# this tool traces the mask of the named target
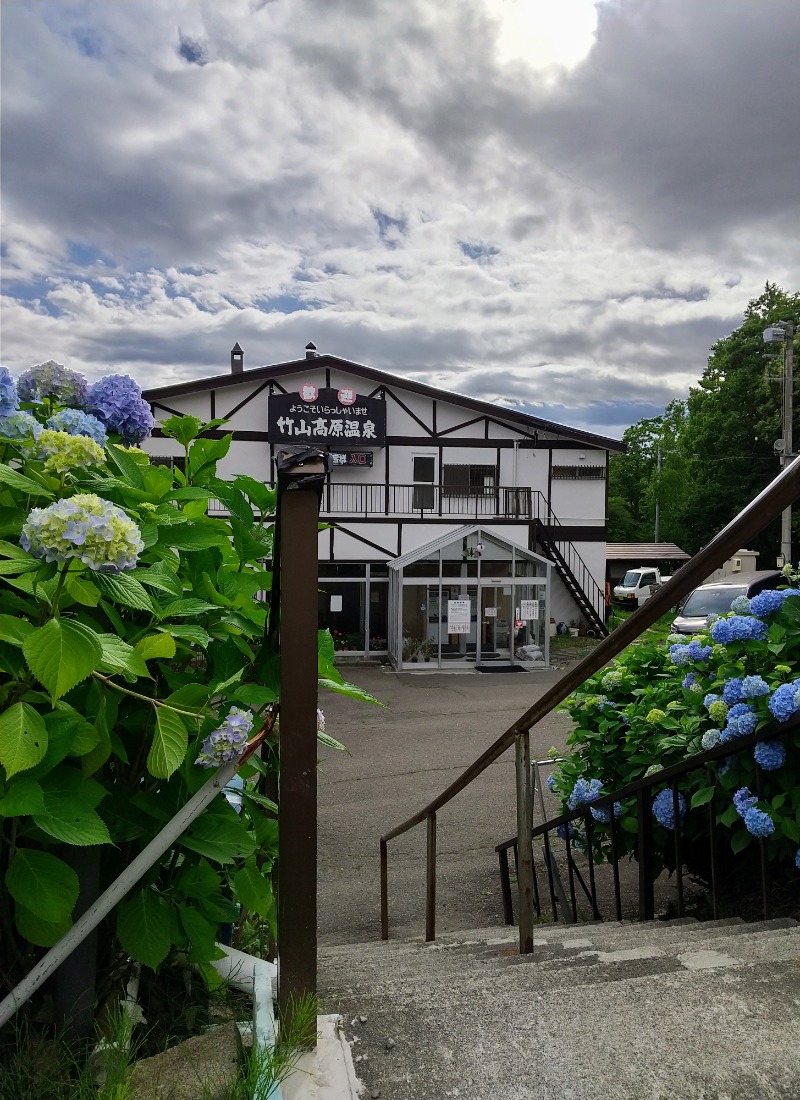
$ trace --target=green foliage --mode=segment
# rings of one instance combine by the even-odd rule
[[[671,401],[662,416],[641,420],[622,435],[629,448],[626,454],[613,456],[609,466],[609,540],[614,541],[654,541],[656,501],[659,506],[659,541],[675,541],[689,553],[696,553],[778,474],[780,466],[772,444],[781,437],[782,379],[782,347],[763,343],[763,329],[777,320],[794,320],[796,352],[800,335],[800,294],[788,294],[769,282],[760,296],[749,303],[741,327],[714,344],[699,384],[690,389],[687,401]],[[750,542],[768,558],[774,558],[778,542],[777,521]]]
[[[713,813],[722,835],[729,833],[731,855],[747,849],[753,839],[732,801],[734,793],[744,787],[761,792],[757,805],[774,822],[774,830],[764,843],[775,881],[799,881],[795,861],[800,855],[800,731],[787,732],[778,739],[786,753],[784,765],[768,771],[757,766],[752,747],[737,752],[737,734],[728,732],[729,713],[736,700],[747,705],[757,731],[777,725],[769,706],[776,688],[794,681],[800,669],[800,598],[792,596],[766,617],[766,636],[721,644],[708,631],[694,637],[705,654],[697,659],[688,658],[689,638],[677,636],[643,641],[626,649],[614,662],[588,679],[562,706],[575,723],[567,742],[569,755],[551,780],[565,812],[577,781],[600,780],[602,794],[610,794],[643,777],[689,759],[722,740],[730,745],[731,754],[687,773],[678,782],[688,807],[682,828],[682,859],[700,879],[707,879],[709,811]],[[619,805],[617,843],[620,854],[636,854],[636,796]],[[656,851],[655,874],[675,866],[673,831],[654,823]],[[599,859],[610,859],[610,824],[591,816],[592,844]],[[739,682],[748,676],[761,677],[768,689],[761,694],[737,695]],[[586,845],[585,827],[576,830],[576,845]],[[719,702],[725,691],[731,703]]]
[[[36,948],[53,944],[70,925],[79,888],[69,857],[73,847],[97,847],[100,852],[100,889],[105,889],[207,780],[209,773],[195,762],[204,740],[222,726],[234,704],[251,712],[255,734],[265,724],[279,696],[279,655],[264,648],[267,609],[256,594],[271,588],[271,574],[262,563],[271,556],[275,493],[249,476],[219,481],[215,465],[228,451],[231,437],[208,438],[209,425],[190,417],[172,417],[164,429],[186,448],[187,474],[151,465],[143,452],[109,443],[103,464],[56,474],[48,470],[30,442],[0,443],[0,535],[0,871],[5,893],[0,901],[0,972],[11,985],[30,968]],[[177,951],[202,966],[217,956],[217,925],[238,919],[241,906],[274,923],[270,869],[277,852],[276,806],[262,789],[277,757],[271,749],[244,766],[240,813],[221,795],[165,853],[107,921],[102,931],[101,983],[108,983],[134,960],[154,969]],[[141,531],[141,550],[121,567],[112,560],[113,530],[109,527],[109,562],[100,567],[77,548],[49,563],[28,552],[20,534],[32,507],[67,506],[75,494],[92,494],[124,511],[121,520]],[[323,631],[319,641],[319,674],[322,687],[372,702],[377,701],[343,679],[334,665],[331,637]],[[211,496],[226,502],[231,519],[210,519],[205,512]]]

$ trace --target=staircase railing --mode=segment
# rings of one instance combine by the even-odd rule
[[[605,919],[599,907],[593,844],[596,838],[608,837],[610,848],[615,920],[623,920],[620,872],[620,826],[614,813],[614,803],[626,804],[635,796],[636,852],[638,864],[638,915],[640,920],[652,920],[655,913],[654,840],[651,794],[653,788],[670,788],[672,795],[673,838],[677,916],[685,916],[685,900],[683,882],[683,834],[679,804],[681,780],[693,773],[707,770],[714,761],[732,757],[800,726],[799,715],[775,727],[721,744],[631,783],[576,809],[553,817],[532,829],[532,841],[541,838],[553,920],[578,921],[577,882],[591,908],[593,920]],[[716,821],[715,796],[702,807],[708,816],[709,872],[708,882],[713,919],[719,916],[720,887]],[[497,845],[505,923],[514,924],[508,851],[518,852],[518,840],[516,836]],[[564,896],[558,897],[560,883],[552,855],[554,831],[564,844],[569,885],[569,902]],[[770,917],[769,879],[765,840],[762,836],[758,840],[762,915],[765,921]],[[571,826],[579,821],[585,832],[585,850],[589,881],[588,886],[575,859]],[[534,906],[537,916],[541,915],[542,904],[537,871],[534,863]],[[756,766],[756,795],[762,800],[762,769]],[[591,811],[608,811],[608,824],[598,823]]]
[[[566,570],[583,596],[587,606],[581,608],[590,620],[591,624],[603,635],[607,634],[604,615],[605,607],[605,594],[571,539],[563,535],[563,525],[550,506],[546,497],[540,491],[535,492],[535,508],[536,518],[535,533],[547,555],[559,566]]]
[[[518,852],[519,934],[520,953],[533,951],[534,885],[532,836],[533,830],[533,799],[531,779],[530,730],[547,715],[590,675],[600,669],[734,553],[800,497],[800,461],[798,457],[668,582],[565,675],[507,729],[452,783],[436,798],[411,817],[380,837],[381,936],[387,940],[389,935],[388,867],[388,842],[425,821],[427,829],[425,936],[427,940],[435,939],[436,869],[436,828],[438,811],[468,786],[509,748],[515,746]]]

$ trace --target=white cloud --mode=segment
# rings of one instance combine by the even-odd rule
[[[52,357],[97,376],[110,368],[129,371],[147,385],[226,370],[229,348],[239,339],[249,366],[301,356],[304,344],[400,373],[411,372],[486,399],[561,408],[566,421],[610,428],[683,394],[702,371],[710,344],[736,325],[746,304],[768,278],[794,290],[800,283],[800,262],[791,241],[799,200],[792,159],[780,156],[797,138],[798,67],[788,64],[792,26],[800,28],[800,8],[790,0],[761,0],[761,22],[750,7],[717,0],[561,0],[407,0],[299,0],[257,4],[244,0],[139,0],[134,4],[52,3],[3,5],[4,360],[13,370]],[[775,43],[775,19],[785,28]]]

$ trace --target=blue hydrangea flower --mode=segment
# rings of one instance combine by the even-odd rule
[[[798,870],[800,870],[800,849],[799,847],[795,855],[795,865]]]
[[[547,776],[546,785],[548,789],[551,793],[555,793],[557,789],[556,780],[556,776],[552,773]]]
[[[611,808],[607,804],[602,806],[592,806],[590,812],[593,818],[600,823],[607,824],[611,822]],[[613,812],[615,818],[619,818],[622,812],[621,804],[618,800],[613,803]]]
[[[673,793],[671,789],[664,789],[653,798],[652,811],[657,822],[667,829],[673,829],[675,823]],[[686,800],[683,794],[678,792],[678,804],[679,824],[682,824],[687,808]]]
[[[29,412],[19,410],[0,418],[0,437],[6,440],[17,441],[30,438],[37,439],[42,429],[41,424]]]
[[[687,673],[682,682],[682,687],[687,690],[697,683],[697,675],[694,671]]]
[[[769,693],[769,686],[763,678],[759,675],[751,675],[745,677],[742,681],[742,694],[745,699],[750,699],[759,697]]]
[[[717,694],[712,693],[708,693],[704,698],[703,702],[706,709],[715,703],[722,701],[722,697]]]
[[[699,662],[703,662],[708,661],[712,654],[712,647],[709,645],[703,645],[701,641],[697,639],[693,639],[687,647],[688,654],[691,660]]]
[[[775,824],[771,817],[765,812],[755,807],[751,807],[744,815],[744,824],[748,831],[754,836],[761,838],[770,836],[775,831]]]
[[[677,643],[669,647],[669,659],[671,664],[679,667],[689,665],[690,658],[687,645],[681,643]]]
[[[107,440],[107,435],[105,427],[96,417],[77,409],[67,408],[56,413],[47,420],[47,427],[58,432],[65,432],[73,436],[81,435],[89,437],[101,447],[105,447]]]
[[[26,551],[48,562],[64,562],[77,558],[95,572],[116,573],[136,567],[138,556],[145,547],[138,527],[121,508],[93,494],[77,494],[69,498],[63,498],[46,508],[32,510],[22,528],[20,544]]]
[[[746,614],[750,613],[750,599],[744,595],[739,595],[731,602],[731,610],[738,614]]]
[[[701,739],[701,743],[703,750],[707,751],[716,746],[720,741],[720,731],[716,729],[705,731]]]
[[[88,383],[82,375],[65,367],[57,362],[51,360],[35,366],[24,372],[18,380],[17,388],[20,399],[29,402],[39,402],[50,396],[63,404],[78,406],[85,406]]]
[[[10,373],[6,367],[0,365],[0,417],[9,417],[18,407],[19,402],[16,385]]]
[[[567,803],[569,809],[574,810],[579,806],[589,803],[600,797],[602,788],[602,781],[597,779],[586,780],[580,777],[576,782],[568,798]]]
[[[721,734],[721,741],[725,743],[741,736],[746,736],[755,730],[758,719],[751,704],[737,703],[730,708],[727,717],[726,725]]]
[[[750,792],[749,788],[744,787],[735,792],[733,798],[733,803],[739,816],[743,818],[748,810],[757,804],[758,798]]]
[[[222,764],[236,760],[244,753],[253,724],[253,716],[237,707],[233,707],[221,726],[205,738],[195,763],[206,768],[216,768]]]
[[[765,590],[753,597],[750,602],[750,614],[759,618],[763,618],[779,610],[782,606],[784,598],[784,593],[776,590]]]
[[[766,771],[774,771],[780,769],[786,761],[786,748],[779,740],[759,742],[754,748],[754,758],[760,767]]]
[[[768,707],[773,717],[780,722],[786,721],[799,710],[800,705],[794,696],[800,692],[800,678],[791,683],[780,685],[772,694],[769,700]]]
[[[730,679],[724,684],[722,697],[725,702],[730,705],[738,703],[744,698],[742,691],[742,678],[735,677]]]
[[[140,388],[131,377],[123,375],[110,375],[102,378],[91,386],[86,404],[102,421],[110,429],[117,432],[126,442],[138,444],[150,434],[155,424],[149,405],[142,397]]]
[[[557,826],[556,831],[557,835],[563,840],[566,840],[568,836],[570,839],[574,837],[575,831],[572,822],[568,822]]]
[[[719,761],[717,766],[718,776],[723,777],[734,766],[734,757],[728,756]],[[721,740],[725,739],[721,734]]]
[[[761,620],[751,615],[747,616],[733,614],[725,618],[720,618],[711,628],[712,639],[716,642],[722,644],[728,644],[734,641],[761,640],[766,637],[767,627]]]

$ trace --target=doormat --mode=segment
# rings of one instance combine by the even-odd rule
[[[475,664],[476,671],[484,673],[527,673],[528,669],[519,664],[511,665],[498,664],[483,665],[485,664]]]

